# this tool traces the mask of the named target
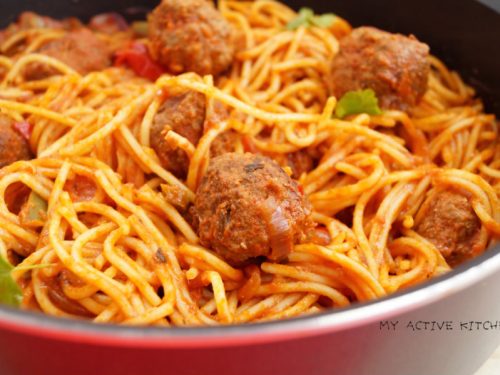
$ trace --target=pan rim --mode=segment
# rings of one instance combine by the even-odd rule
[[[0,305],[0,332],[9,331],[31,336],[42,337],[60,341],[103,346],[142,348],[201,348],[226,346],[262,344],[303,338],[342,331],[374,323],[378,321],[388,319],[431,304],[439,300],[456,294],[463,290],[476,284],[500,270],[500,243],[478,257],[439,277],[381,298],[366,302],[355,304],[345,308],[333,309],[313,315],[295,317],[283,320],[246,324],[188,327],[149,327],[125,326],[113,324],[97,324],[90,321],[52,317],[38,312],[26,311]]]

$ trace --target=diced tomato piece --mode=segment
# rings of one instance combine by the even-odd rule
[[[130,46],[123,50],[118,51],[115,55],[114,66],[127,66],[135,72],[139,76],[154,81],[160,77],[164,72],[162,67],[152,59],[147,48],[143,43],[133,42]]]

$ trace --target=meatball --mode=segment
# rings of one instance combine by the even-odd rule
[[[60,20],[56,20],[52,18],[27,11],[22,13],[19,17],[17,25],[21,30],[36,29],[55,29],[74,30],[83,27],[81,23],[78,19],[73,17]]]
[[[63,22],[44,16],[36,14],[37,13],[27,11],[22,13],[19,17],[18,21],[18,25],[21,30],[36,29],[64,29],[65,26]]]
[[[291,252],[294,243],[302,239],[311,225],[309,215],[311,211],[310,204],[299,188],[297,183],[291,179],[277,163],[266,157],[247,153],[245,154],[228,153],[212,159],[197,191],[195,202],[195,213],[201,243],[215,251],[229,263],[236,266],[244,264],[253,258],[263,256],[272,261],[281,261]]]
[[[49,29],[72,30],[80,28],[82,25],[78,19],[74,18],[69,18],[62,20],[57,20],[31,12],[23,12],[15,23],[10,24],[6,29],[0,31],[0,44],[19,31],[34,29]],[[21,52],[25,45],[20,45],[16,44],[15,48],[9,50],[7,55],[11,56],[18,52]],[[32,40],[28,36],[27,41]]]
[[[180,178],[185,178],[189,165],[189,159],[185,152],[181,149],[176,147],[165,140],[165,136],[168,130],[172,130],[189,140],[195,147],[204,133],[205,121],[207,117],[206,101],[204,95],[193,91],[185,91],[168,97],[158,111],[153,121],[150,134],[150,144],[157,154],[163,167],[171,172],[176,176]],[[214,157],[227,152],[231,152],[235,151],[234,146],[238,137],[238,133],[232,129],[224,132],[214,139],[210,149],[210,156]],[[214,122],[221,121],[229,116],[226,109],[221,103],[217,102],[214,107],[209,120],[209,126]]]
[[[481,222],[475,213],[467,197],[457,192],[448,190],[444,190],[430,197],[423,205],[419,214],[423,217],[421,221],[416,227],[416,231],[435,245],[445,258],[449,264],[453,266],[461,263],[466,260],[474,257],[484,250],[484,245],[480,239]]]
[[[349,35],[340,41],[340,51],[332,62],[329,83],[331,93],[339,98],[349,91],[371,88],[376,92],[381,108],[405,110],[416,105],[427,90],[427,83],[430,66],[428,61],[429,47],[419,41],[413,36],[408,37],[398,34],[393,34],[370,27],[361,27],[356,29]]]
[[[189,91],[184,93],[179,94],[168,97],[158,111],[153,121],[150,134],[150,140],[151,146],[157,154],[163,167],[171,172],[176,176],[180,178],[185,178],[189,163],[189,158],[183,150],[175,147],[165,140],[165,135],[168,130],[172,130],[189,140],[193,145],[197,144],[203,133],[203,129],[205,118],[206,108],[204,95],[197,92]]]
[[[82,28],[78,30],[69,32],[63,37],[49,42],[41,47],[37,52],[57,59],[69,66],[79,73],[84,75],[94,71],[98,71],[109,67],[111,63],[111,56],[106,44],[87,29]],[[25,75],[28,79],[40,79],[55,74],[54,68],[40,63],[35,63],[28,66]]]
[[[153,11],[149,18],[149,37],[151,44],[151,50],[153,57],[169,71],[174,74],[186,72],[193,72],[203,75],[209,74],[218,75],[227,69],[231,65],[234,54],[233,33],[230,25],[215,8],[211,1],[203,0],[163,0],[161,4]]]
[[[14,123],[10,118],[4,115],[0,114],[0,168],[7,166],[19,160],[28,160],[32,157],[28,141],[13,127]]]
[[[51,18],[39,15],[33,12],[22,12],[16,23],[12,23],[5,29],[0,31],[0,44],[4,43],[6,40],[16,33],[23,30],[36,29],[62,29],[64,24]]]

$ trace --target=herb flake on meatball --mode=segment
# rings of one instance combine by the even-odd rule
[[[328,83],[331,93],[339,99],[348,92],[365,89],[373,89],[378,97],[380,106],[385,109],[391,109],[406,110],[418,104],[426,91],[430,65],[428,61],[429,47],[425,44],[420,42],[413,36],[407,37],[403,35],[390,33],[371,27],[359,27],[340,41],[340,50],[332,62]]]

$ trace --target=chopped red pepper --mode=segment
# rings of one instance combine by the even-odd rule
[[[14,129],[19,133],[28,141],[30,140],[32,132],[32,126],[29,122],[23,121],[21,122],[15,122],[13,125]]]
[[[164,72],[163,68],[150,57],[147,47],[143,44],[136,41],[123,50],[116,52],[114,64],[116,66],[127,66],[135,72],[139,76],[154,81],[160,77]]]

